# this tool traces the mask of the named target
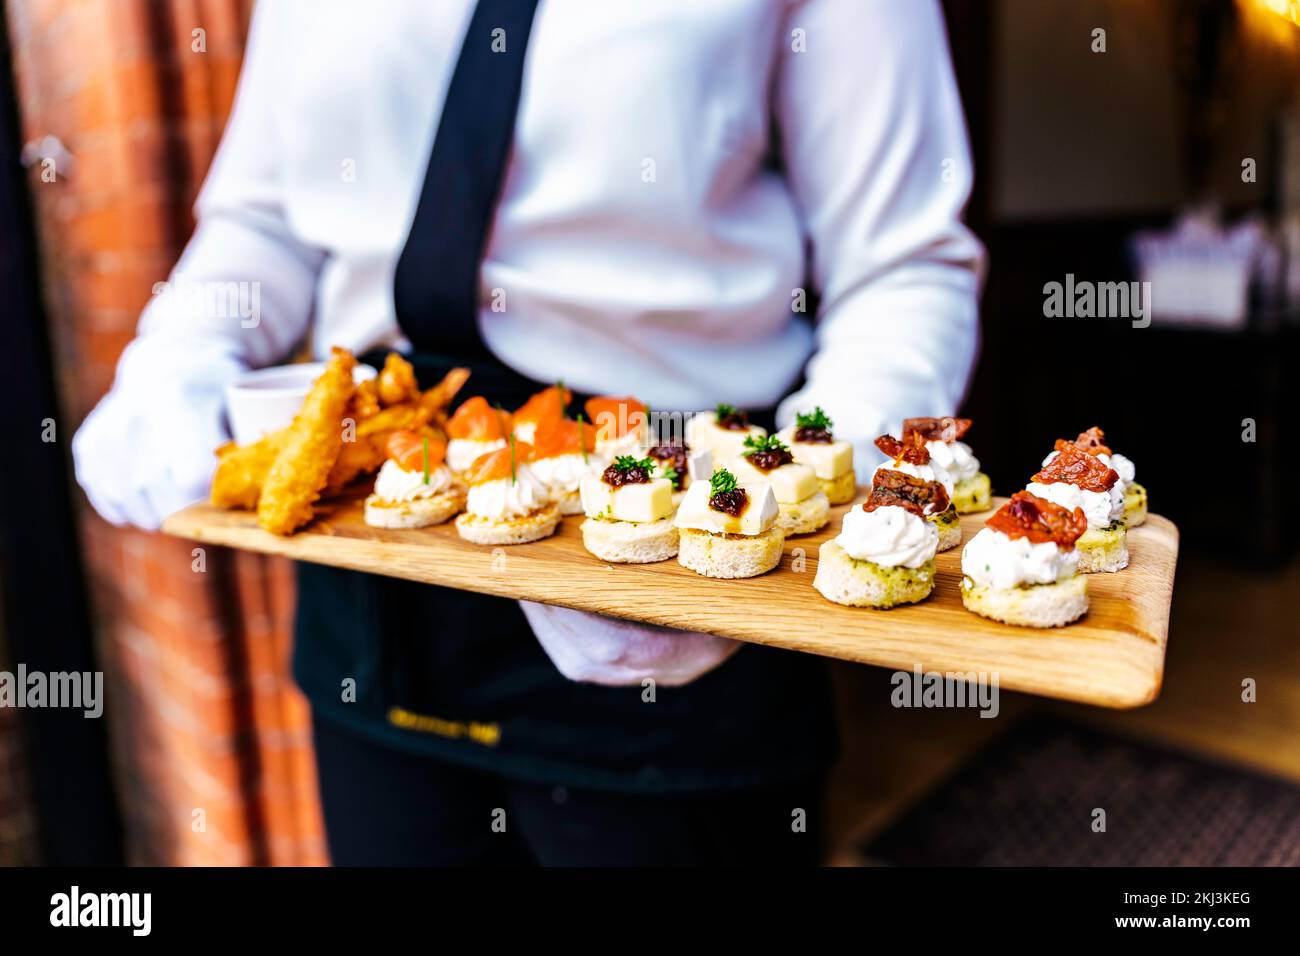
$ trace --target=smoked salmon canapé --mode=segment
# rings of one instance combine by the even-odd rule
[[[465,507],[467,490],[465,484],[453,475],[445,462],[446,444],[440,435],[410,430],[396,430],[389,436],[386,445],[387,456],[377,475],[373,492],[365,500],[364,515],[366,523],[374,527],[402,529],[427,527],[448,521]]]
[[[1059,505],[1069,511],[1081,509],[1087,519],[1087,529],[1078,539],[1076,546],[1079,552],[1078,570],[1083,573],[1116,572],[1128,566],[1127,531],[1123,485],[1116,470],[1106,464],[1100,458],[1070,441],[1058,440],[1054,452],[1047,457],[1043,466],[1031,479],[1026,488],[1031,494]]]
[[[535,541],[553,534],[560,519],[559,509],[552,501],[546,486],[531,468],[534,447],[511,436],[504,445],[475,459],[465,471],[463,477],[468,486],[465,510],[456,520],[457,531],[465,540],[484,545],[510,545]]]
[[[963,551],[961,593],[964,606],[976,614],[1009,624],[1040,628],[1064,626],[1083,616],[1089,607],[1086,579],[1078,573],[1081,554],[1075,544],[1088,532],[1089,524],[1082,507],[1069,509],[1024,491],[1018,492],[987,520],[985,527],[968,542]]]
[[[795,423],[777,433],[777,437],[789,447],[795,462],[812,468],[821,489],[831,505],[845,504],[853,500],[857,493],[852,448],[850,442],[835,439],[832,420],[819,405],[811,413],[797,413]]]
[[[548,493],[563,515],[575,515],[583,512],[580,489],[582,481],[586,478],[600,475],[610,462],[596,451],[596,430],[581,413],[578,419],[557,419],[537,426],[532,460],[530,466],[536,475],[548,489]]]
[[[446,458],[448,466],[453,472],[462,473],[478,458],[487,453],[505,447],[512,428],[511,414],[497,407],[493,407],[483,396],[474,396],[462,403],[448,421],[446,427],[448,442]]]
[[[961,535],[959,515],[951,500],[952,488],[949,476],[932,461],[926,437],[916,430],[905,430],[901,440],[889,435],[878,436],[874,444],[891,460],[877,467],[872,477],[873,492],[879,486],[895,497],[901,496],[918,503],[926,520],[932,523],[939,533],[938,550],[945,551],[960,545]]]
[[[597,452],[610,461],[621,455],[640,455],[645,448],[650,435],[648,408],[643,402],[632,396],[596,396],[587,400],[584,406],[585,418],[596,430],[595,448]]]
[[[838,536],[821,545],[813,586],[829,601],[848,606],[881,609],[922,601],[932,593],[935,577],[935,555],[940,542],[940,533],[928,514],[936,503],[926,495],[946,495],[941,484],[894,471],[878,472],[869,499],[845,513]],[[946,496],[940,502],[946,506]]]
[[[674,523],[679,533],[678,561],[683,566],[704,576],[719,578],[746,578],[762,574],[779,565],[785,537],[777,523],[779,508],[770,483],[763,481],[742,485],[734,473],[723,467],[715,469],[709,479],[692,482],[678,508]]]
[[[535,444],[538,428],[544,425],[564,420],[573,397],[571,391],[560,382],[533,394],[511,417],[513,431],[516,437],[522,441]]]
[[[583,477],[581,484],[581,501],[586,518],[581,527],[585,547],[600,560],[615,563],[648,563],[666,560],[677,555],[679,536],[673,521],[673,483],[667,478],[655,476],[656,462],[650,457],[618,456],[599,475]]]

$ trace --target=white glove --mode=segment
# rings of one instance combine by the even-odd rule
[[[638,685],[648,678],[666,686],[679,686],[689,683],[723,663],[742,647],[742,643],[712,635],[631,622],[572,609],[521,601],[521,607],[542,647],[560,672],[573,681],[615,686]]]
[[[76,477],[95,510],[108,522],[155,530],[170,513],[207,497],[216,463],[214,449],[229,438],[224,421],[224,386],[244,370],[243,363],[216,344],[207,350],[193,343],[148,336],[134,340],[122,354],[113,387],[88,416],[72,440]]]

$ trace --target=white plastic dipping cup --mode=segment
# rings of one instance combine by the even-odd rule
[[[271,367],[245,373],[225,388],[227,418],[235,442],[240,445],[256,442],[267,434],[288,426],[300,409],[313,383],[324,371],[325,363],[313,362]],[[371,366],[359,364],[354,367],[354,382],[359,383],[377,377],[377,370]]]

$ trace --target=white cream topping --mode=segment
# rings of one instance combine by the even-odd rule
[[[1075,576],[1078,564],[1078,552],[1073,547],[1065,551],[1053,542],[1034,543],[1025,538],[1011,538],[1002,532],[986,527],[976,534],[965,547],[962,554],[962,573],[980,585],[996,589],[1010,589],[1022,585],[1052,584]]]
[[[464,471],[480,456],[503,447],[507,444],[506,439],[499,439],[483,441],[468,439],[453,439],[448,442],[446,453],[446,462],[449,468],[454,471]]]
[[[980,463],[968,445],[960,441],[947,442],[937,441],[927,441],[926,446],[931,456],[932,465],[936,471],[947,474],[954,485],[974,477],[979,473]]]
[[[1093,492],[1065,482],[1045,484],[1030,482],[1026,487],[1027,491],[1039,497],[1053,502],[1072,511],[1076,507],[1083,509],[1091,528],[1105,528],[1124,514],[1124,499],[1122,482],[1117,482],[1106,492]]]
[[[533,460],[528,465],[547,489],[554,500],[577,491],[583,478],[592,475],[601,475],[608,463],[602,456],[592,453],[587,454],[585,462],[581,453],[571,453]]]
[[[481,517],[498,520],[508,520],[527,516],[546,506],[552,500],[545,486],[528,464],[520,463],[516,466],[514,482],[509,477],[470,486],[466,508],[468,513]]]
[[[1135,481],[1135,465],[1131,460],[1117,453],[1109,455],[1101,455],[1097,457],[1118,473],[1122,482],[1126,485],[1131,484]]]
[[[396,461],[389,459],[384,462],[377,476],[373,492],[381,499],[388,502],[407,502],[430,497],[448,490],[454,478],[446,465],[439,465],[430,469],[428,480],[425,484],[423,471],[408,471],[400,467]]]
[[[902,566],[914,569],[920,567],[935,557],[939,538],[938,532],[932,523],[898,506],[883,506],[868,512],[857,506],[845,514],[839,535],[834,539],[848,555],[857,560],[866,560],[884,567]]]

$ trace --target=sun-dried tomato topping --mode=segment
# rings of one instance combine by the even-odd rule
[[[1112,455],[1111,449],[1107,446],[1104,433],[1101,428],[1094,426],[1081,434],[1072,442],[1085,451],[1093,455],[1103,454]],[[1058,446],[1064,440],[1058,440]]]
[[[920,433],[913,430],[904,432],[904,436],[902,440],[890,435],[882,435],[875,440],[875,446],[892,459],[896,460],[901,459],[915,465],[924,465],[930,463],[930,455],[926,447],[924,438]]]
[[[942,483],[929,481],[891,469],[880,469],[874,476],[872,490],[862,509],[869,512],[885,506],[899,506],[921,517],[941,514],[950,508],[950,499]]]
[[[1043,484],[1058,483],[1062,482],[1075,485],[1087,491],[1100,492],[1109,490],[1119,479],[1118,473],[1104,464],[1096,457],[1071,442],[1058,441],[1056,445],[1057,453],[1031,480]]]
[[[730,430],[745,431],[749,429],[748,413],[741,409],[732,408],[730,412],[716,416],[716,423],[719,428]]]
[[[1077,507],[1071,511],[1055,503],[1038,497],[1027,491],[1017,493],[987,520],[986,526],[1014,538],[1025,538],[1034,543],[1053,542],[1063,549],[1069,549],[1088,528],[1087,519],[1082,509]]]
[[[926,441],[942,441],[948,443],[958,440],[968,431],[972,423],[970,419],[947,417],[916,417],[903,420],[903,432],[915,431],[922,435]]]

